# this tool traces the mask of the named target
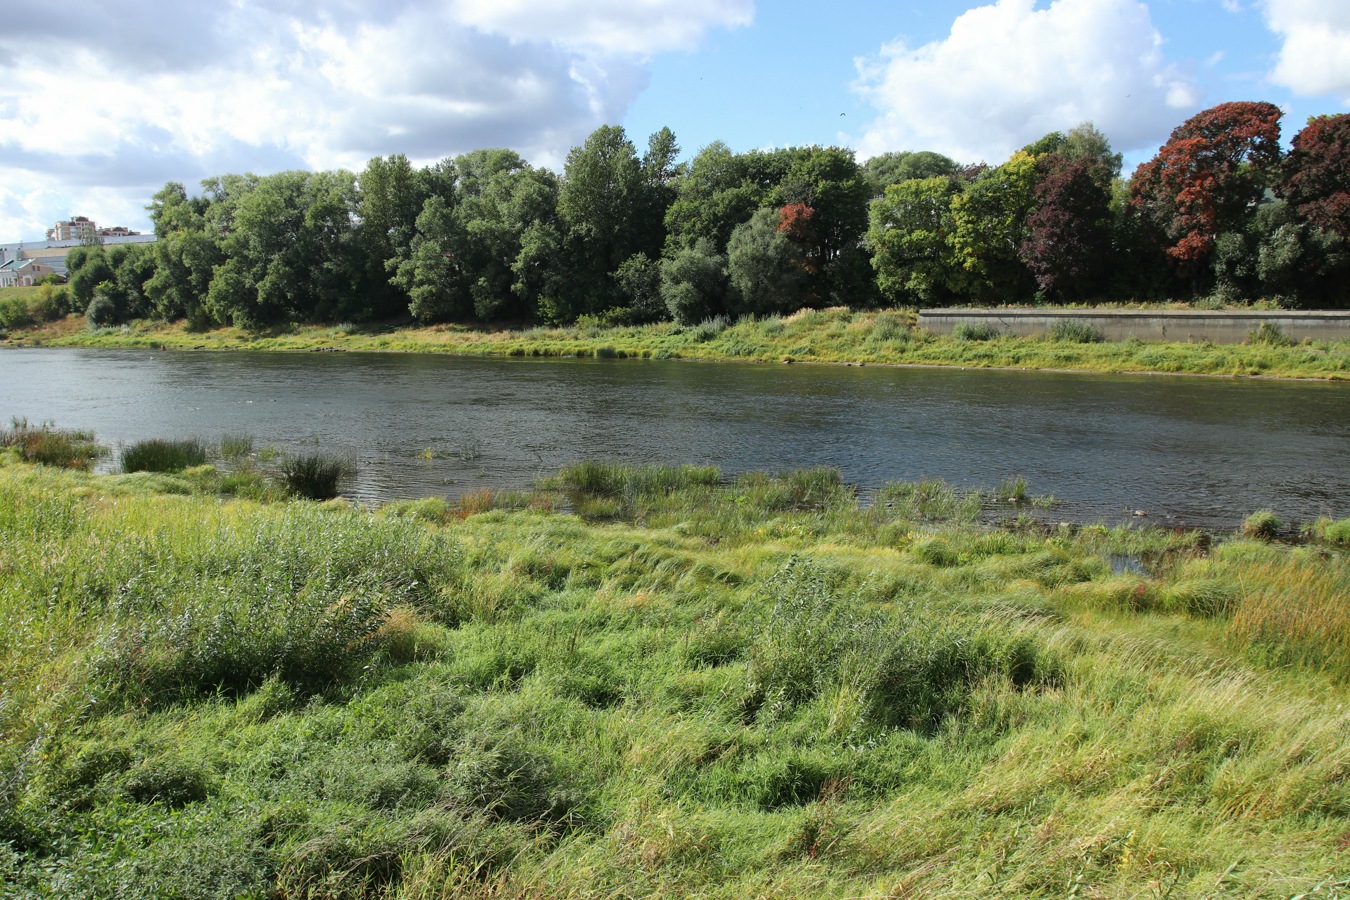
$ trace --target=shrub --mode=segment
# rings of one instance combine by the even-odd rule
[[[207,457],[207,448],[199,439],[192,438],[184,440],[150,439],[133,444],[122,451],[122,468],[124,472],[176,472],[204,464]]]
[[[1104,339],[1104,335],[1099,329],[1092,325],[1078,320],[1062,320],[1055,322],[1050,331],[1050,336],[1054,341],[1069,343],[1101,343]]]
[[[995,339],[1002,336],[1002,331],[995,325],[983,322],[975,323],[959,322],[953,327],[952,338],[958,341],[986,341]]]
[[[1054,683],[1061,677],[1057,659],[1044,653],[1029,636],[989,629],[970,631],[944,625],[929,632],[915,631],[887,637],[888,649],[879,662],[868,689],[871,720],[888,727],[907,727],[926,732],[937,728],[945,718],[963,708],[976,684],[990,676],[1004,678],[1017,688],[1040,683]]]
[[[1293,341],[1276,325],[1263,321],[1257,328],[1250,331],[1248,335],[1248,343],[1254,345],[1261,345],[1275,347],[1285,347],[1293,345]]]
[[[338,497],[341,483],[356,474],[356,466],[348,457],[323,453],[290,455],[283,459],[280,468],[280,476],[287,489],[295,495],[312,500],[328,500]]]
[[[118,318],[118,312],[115,302],[106,294],[102,292],[97,292],[86,309],[85,314],[89,328],[94,329],[106,327],[115,324]]]
[[[724,316],[719,315],[704,320],[688,329],[689,336],[695,341],[702,342],[710,340],[718,336],[729,327],[728,319]]]

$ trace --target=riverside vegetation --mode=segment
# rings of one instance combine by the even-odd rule
[[[832,469],[725,479],[714,468],[575,465],[528,492],[400,502],[369,511],[345,503],[223,498],[222,479],[255,453],[246,437],[221,442],[233,462],[169,472],[93,476],[65,456],[35,466],[11,428],[0,476],[0,894],[22,897],[458,897],[821,896],[1344,897],[1350,890],[1350,520],[1308,522],[1297,545],[1267,540],[1288,530],[1262,516],[1246,536],[1093,526],[1045,528],[1020,516],[1025,485],[984,497],[933,483],[888,485],[866,506]]]
[[[179,324],[145,322],[90,331],[76,318],[10,334],[14,344],[102,348],[229,349],[311,351],[431,352],[470,356],[688,359],[984,367],[1312,378],[1342,381],[1350,378],[1350,341],[1292,342],[1275,328],[1254,329],[1246,344],[1232,345],[1145,342],[1138,340],[1104,342],[1092,328],[1072,322],[1045,336],[1024,338],[967,329],[951,336],[938,336],[918,327],[914,310],[853,310],[833,308],[735,319],[716,317],[689,326],[668,322],[629,326],[606,325],[592,318],[570,326],[491,330],[451,325],[398,328],[354,325],[285,327],[259,332],[227,327],[199,333]]]

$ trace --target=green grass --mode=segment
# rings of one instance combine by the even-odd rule
[[[311,500],[328,500],[336,498],[339,494],[342,483],[356,474],[355,464],[350,458],[332,453],[319,452],[289,455],[280,460],[279,477],[288,490],[300,497]]]
[[[14,333],[10,339],[58,346],[135,347],[181,349],[322,350],[448,353],[469,356],[695,359],[949,366],[1310,378],[1350,380],[1350,341],[1293,343],[1258,339],[1246,344],[1227,345],[1124,341],[1085,341],[1086,332],[1059,340],[980,333],[977,340],[935,335],[917,328],[914,310],[852,311],[841,309],[803,310],[790,316],[748,317],[732,322],[718,319],[685,328],[670,322],[638,326],[579,326],[489,330],[444,325],[421,328],[335,328],[324,326],[287,327],[257,334],[227,327],[208,332],[191,332],[184,325],[142,322],[93,334],[64,322]]]
[[[121,456],[121,467],[124,472],[176,472],[203,464],[207,461],[208,449],[199,439],[148,439],[136,442],[122,449]]]
[[[714,468],[575,465],[527,494],[397,502],[372,512],[341,503],[252,502],[205,496],[219,474],[105,476],[18,463],[11,453],[0,458],[0,876],[6,895],[90,897],[984,897],[1344,897],[1349,816],[1350,572],[1336,521],[1313,524],[1307,546],[1141,528],[997,528],[982,524],[987,496],[934,483],[888,485],[865,503],[830,469],[724,478]]]
[[[95,460],[106,453],[106,449],[97,444],[91,432],[55,428],[50,422],[32,426],[26,419],[13,419],[9,428],[0,428],[0,448],[11,447],[16,449],[20,458],[28,462],[63,468],[88,469]]]

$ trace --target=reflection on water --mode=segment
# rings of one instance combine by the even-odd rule
[[[603,360],[487,360],[392,354],[229,353],[13,349],[0,352],[0,414],[93,429],[105,443],[127,442],[151,436],[217,438],[226,433],[252,433],[260,446],[336,448],[356,455],[361,472],[350,494],[369,500],[527,486],[538,476],[586,457],[633,463],[682,462],[718,465],[727,473],[832,464],[866,491],[889,480],[937,477],[962,486],[991,486],[1013,473],[1025,476],[1034,494],[1052,494],[1061,501],[1053,514],[1066,519],[1119,519],[1142,509],[1150,522],[1233,526],[1254,509],[1269,508],[1293,520],[1350,513],[1350,386],[1316,383],[895,368]]]

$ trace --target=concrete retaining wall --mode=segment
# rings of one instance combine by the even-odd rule
[[[1292,340],[1350,340],[1350,311],[1227,311],[1167,310],[931,309],[920,312],[919,326],[941,335],[951,334],[957,323],[997,328],[1002,333],[1020,336],[1045,335],[1059,322],[1068,320],[1082,322],[1099,330],[1106,340],[1126,340],[1134,337],[1145,341],[1243,343],[1263,322],[1275,327]]]

